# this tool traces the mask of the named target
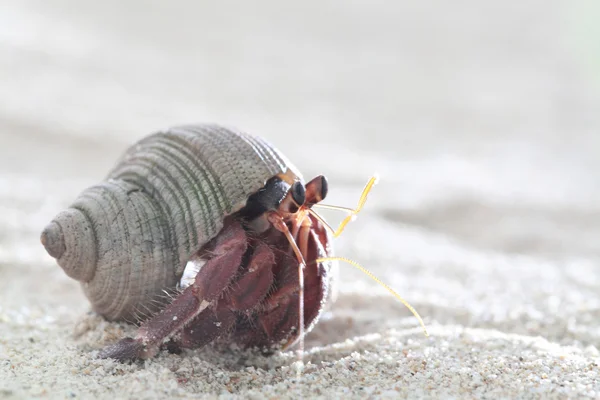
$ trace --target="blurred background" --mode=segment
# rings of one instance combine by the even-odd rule
[[[14,0],[0,4],[0,283],[0,306],[70,321],[88,308],[80,292],[44,252],[38,240],[41,228],[83,189],[101,179],[127,145],[149,133],[178,123],[213,122],[228,124],[270,139],[309,177],[322,172],[330,178],[330,203],[352,206],[369,176],[376,171],[382,176],[362,215],[338,241],[339,253],[358,259],[405,295],[430,322],[485,326],[503,323],[503,330],[535,332],[553,339],[591,341],[591,334],[578,331],[573,318],[598,318],[600,232],[600,6],[597,1],[400,1],[221,2],[112,0],[99,2]],[[348,335],[370,332],[368,326],[393,326],[404,323],[383,318],[353,295],[374,284],[348,268],[342,270],[342,301],[338,315],[354,315],[364,309],[363,323],[346,326],[342,319],[329,334]],[[385,312],[407,315],[391,300]]]

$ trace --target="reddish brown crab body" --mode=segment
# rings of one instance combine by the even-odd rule
[[[70,209],[58,215],[42,233],[42,243],[69,275],[81,281],[94,309],[110,319],[128,318],[141,310],[149,311],[135,338],[126,338],[102,351],[101,356],[123,360],[152,357],[167,341],[180,347],[197,348],[215,340],[269,348],[288,346],[315,324],[330,293],[332,264],[316,261],[332,255],[330,234],[310,209],[327,195],[327,182],[321,175],[304,185],[301,177],[281,154],[262,139],[220,127],[209,125],[178,128],[151,136],[132,147],[110,175],[107,183],[86,190]],[[197,272],[191,284],[176,292],[165,305],[161,291],[175,289],[187,264],[195,265]]]

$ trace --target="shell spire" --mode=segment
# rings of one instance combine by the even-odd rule
[[[58,214],[52,222],[46,226],[41,235],[41,241],[47,251],[52,257],[56,258],[58,263],[64,270],[66,274],[72,278],[82,282],[87,282],[93,279],[96,262],[95,241],[93,229],[85,215],[81,211],[71,208]]]

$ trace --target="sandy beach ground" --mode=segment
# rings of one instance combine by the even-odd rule
[[[229,2],[207,5],[189,1],[9,1],[0,4],[0,398],[428,398],[600,398],[600,47],[599,8],[595,2],[507,1],[385,1]],[[337,253],[360,261],[411,302],[424,318],[432,336],[426,338],[409,312],[383,289],[349,266],[341,266],[338,300],[306,340],[307,353],[301,379],[293,352],[267,358],[246,352],[219,352],[211,348],[174,355],[164,353],[143,363],[128,365],[95,359],[98,349],[132,331],[126,324],[110,324],[93,314],[77,283],[68,278],[39,245],[40,229],[84,188],[99,181],[128,144],[150,132],[176,124],[211,121],[229,124],[270,139],[309,177],[323,172],[330,179],[330,203],[352,206],[369,176],[376,171],[382,177],[363,213],[336,242]]]

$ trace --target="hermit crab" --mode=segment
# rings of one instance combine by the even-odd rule
[[[300,173],[278,150],[261,138],[222,126],[205,124],[176,127],[147,136],[129,148],[103,182],[85,190],[68,209],[59,213],[41,233],[41,243],[69,276],[79,281],[94,310],[109,320],[141,322],[135,338],[125,338],[101,351],[100,357],[127,360],[153,357],[165,343],[180,348],[198,348],[217,339],[242,345],[271,349],[288,347],[302,338],[316,323],[331,295],[332,273],[338,261],[350,261],[333,255],[332,240],[361,209],[375,180],[370,179],[355,210],[336,207],[349,213],[336,232],[313,209],[327,196],[328,184],[324,176],[318,176],[305,183]]]

